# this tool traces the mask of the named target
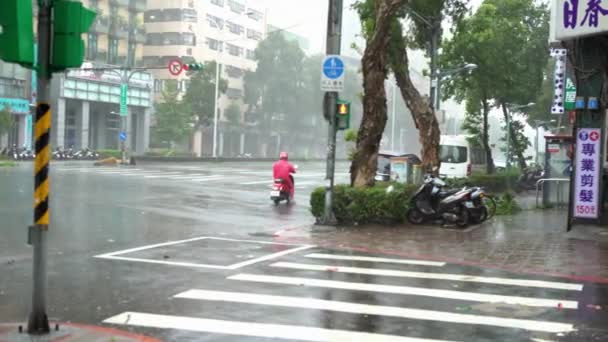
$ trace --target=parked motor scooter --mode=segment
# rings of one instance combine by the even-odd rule
[[[407,213],[407,218],[410,223],[415,224],[421,224],[430,221],[440,221],[443,223],[453,223],[460,227],[467,227],[471,219],[471,210],[474,206],[471,200],[472,189],[463,188],[462,190],[442,191],[442,188],[446,185],[444,181],[432,175],[426,175],[424,182],[414,195],[411,200],[410,208]]]

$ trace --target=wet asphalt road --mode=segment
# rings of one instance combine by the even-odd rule
[[[267,341],[273,338],[318,341],[406,341],[410,339],[460,341],[593,340],[591,336],[605,336],[608,286],[432,262],[405,259],[306,245],[288,245],[270,236],[278,231],[311,225],[307,195],[324,181],[322,163],[300,164],[295,205],[275,207],[269,201],[269,165],[258,163],[186,164],[150,164],[127,168],[91,168],[89,163],[56,163],[52,170],[52,226],[49,235],[49,315],[52,320],[104,325],[143,333],[168,341]],[[25,245],[27,225],[31,223],[31,163],[0,171],[0,323],[26,320],[30,299],[31,249]],[[347,164],[338,166],[339,179],[347,180]]]

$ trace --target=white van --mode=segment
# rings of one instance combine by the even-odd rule
[[[474,168],[481,169],[485,166],[485,155],[481,149],[473,149],[468,142],[466,135],[442,135],[440,139],[440,157],[441,165],[439,173],[440,177],[451,178],[464,178],[470,176]]]

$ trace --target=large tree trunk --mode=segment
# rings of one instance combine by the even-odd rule
[[[495,167],[492,155],[492,151],[489,142],[489,126],[488,119],[490,108],[488,101],[485,97],[482,101],[483,112],[482,141],[483,146],[486,156],[486,172],[489,174],[493,174],[495,170]]]
[[[438,120],[432,107],[428,97],[423,97],[415,87],[409,75],[409,61],[404,39],[397,41],[394,36],[392,42],[395,46],[391,47],[391,67],[394,73],[403,98],[412,115],[419,132],[419,140],[422,147],[421,156],[424,171],[431,171],[435,165],[438,169],[440,165],[439,153],[440,141],[440,132]]]
[[[524,170],[528,167],[524,157],[523,152],[519,149],[515,147],[519,145],[519,143],[517,140],[517,136],[512,124],[506,129],[510,129],[510,135],[512,143],[511,146],[511,151],[515,153],[517,157],[520,169]],[[501,105],[505,122],[509,122],[509,114],[506,106],[507,105],[503,104]],[[507,140],[507,145],[509,142]],[[507,160],[509,157],[507,155]],[[511,119],[512,121],[512,116]]]
[[[363,82],[364,93],[363,100],[363,116],[357,137],[356,152],[351,167],[351,184],[355,186],[373,186],[376,173],[378,150],[387,119],[387,108],[384,82],[387,76],[387,49],[390,36],[391,24],[398,8],[406,3],[406,0],[376,0],[375,5],[375,26],[374,30],[367,39],[365,51],[362,60]]]

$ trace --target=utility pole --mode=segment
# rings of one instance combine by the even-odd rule
[[[36,156],[34,166],[35,187],[34,192],[34,224],[29,229],[29,241],[33,248],[33,271],[32,306],[28,321],[27,330],[29,334],[46,334],[50,332],[48,318],[46,312],[47,276],[46,268],[47,264],[47,239],[50,213],[49,194],[49,179],[50,143],[51,111],[49,103],[50,97],[49,87],[51,76],[50,64],[51,40],[51,0],[39,0],[38,29],[38,43],[37,98],[34,135]]]
[[[326,92],[324,104],[329,123],[328,128],[327,164],[326,175],[326,179],[327,183],[325,197],[324,215],[322,219],[322,223],[328,225],[333,225],[336,221],[332,208],[335,166],[335,159],[337,124],[336,110],[338,98],[338,92]],[[326,55],[340,55],[341,51],[342,11],[343,13],[343,0],[329,0],[326,45]]]

